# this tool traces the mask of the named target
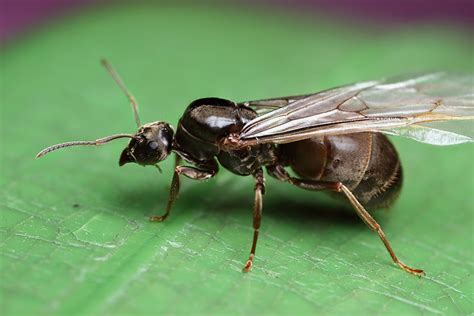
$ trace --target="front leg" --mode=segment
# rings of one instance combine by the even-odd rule
[[[167,205],[165,214],[157,216],[151,216],[149,221],[158,222],[162,222],[169,216],[172,206],[174,202],[177,198],[179,193],[180,185],[180,180],[179,176],[183,175],[191,179],[198,180],[206,180],[214,176],[218,171],[218,163],[214,160],[210,160],[203,163],[201,162],[196,164],[198,167],[182,166],[176,166],[175,169],[170,189],[169,197]]]

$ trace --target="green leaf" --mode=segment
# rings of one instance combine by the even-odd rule
[[[70,140],[90,140],[116,133],[136,130],[128,102],[99,63],[100,57],[108,57],[139,102],[142,121],[164,120],[175,125],[191,100],[209,95],[241,100],[312,92],[347,83],[403,73],[432,70],[473,71],[472,42],[467,35],[441,25],[380,30],[356,25],[340,25],[338,20],[307,18],[241,8],[151,6],[118,6],[108,10],[93,10],[44,27],[13,43],[1,53],[2,116],[0,253],[2,309],[6,315],[33,314],[224,314],[376,314],[468,314],[473,312],[473,146],[434,147],[394,138],[404,166],[405,182],[399,201],[391,210],[374,213],[396,252],[407,264],[426,270],[427,276],[419,279],[394,266],[377,236],[363,225],[350,208],[319,193],[305,192],[268,179],[261,233],[253,272],[244,275],[241,270],[250,250],[252,233],[253,180],[221,171],[215,179],[201,184],[184,179],[181,194],[169,219],[163,223],[148,223],[147,216],[164,212],[174,161],[162,163],[163,175],[152,169],[130,164],[118,169],[118,157],[127,140],[118,141],[99,148],[69,148],[36,161],[33,156],[47,145]]]

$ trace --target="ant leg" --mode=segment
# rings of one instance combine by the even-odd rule
[[[178,154],[175,154],[175,162],[174,167],[176,168],[182,161],[181,155],[180,157]]]
[[[177,166],[175,169],[171,184],[169,196],[165,214],[161,215],[154,215],[150,217],[150,221],[157,222],[161,222],[165,220],[169,215],[172,207],[172,205],[177,198],[178,194],[179,194],[180,182],[179,175],[181,174],[182,170],[182,166]]]
[[[176,166],[171,184],[169,196],[165,214],[156,216],[151,216],[149,221],[158,222],[162,222],[169,216],[172,206],[174,202],[177,198],[179,193],[180,185],[180,180],[179,176],[182,175],[194,180],[206,180],[212,177],[216,174],[218,170],[218,166],[215,160],[211,160],[205,163],[201,163],[197,166],[201,168],[199,168],[184,166]]]
[[[343,192],[348,199],[358,215],[364,222],[369,228],[377,233],[384,244],[392,259],[398,266],[407,272],[419,276],[421,276],[425,274],[423,270],[419,269],[415,269],[408,266],[398,259],[385,236],[385,235],[382,229],[375,219],[370,215],[360,203],[349,189],[345,185],[341,183],[337,183],[338,187],[337,192]]]
[[[394,263],[407,272],[419,276],[424,275],[424,271],[419,269],[415,269],[408,266],[398,259],[388,241],[382,229],[375,219],[367,212],[354,195],[345,185],[340,182],[335,182],[319,181],[298,179],[290,176],[282,166],[274,166],[266,168],[270,175],[282,181],[287,182],[303,189],[316,191],[325,190],[343,193],[349,201],[355,210],[357,214],[368,227],[373,231],[377,233],[384,244]]]
[[[255,189],[255,196],[253,214],[253,224],[254,232],[252,245],[249,257],[242,271],[245,272],[249,272],[251,269],[253,264],[253,260],[255,256],[256,247],[258,238],[262,214],[262,196],[265,192],[265,188],[263,170],[259,169],[254,175],[256,180]]]

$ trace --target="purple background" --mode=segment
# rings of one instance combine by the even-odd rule
[[[379,23],[384,26],[393,26],[399,24],[425,22],[447,23],[458,26],[464,29],[472,29],[474,25],[474,0],[400,0],[396,1],[370,0],[281,0],[239,1],[235,0],[234,3],[243,3],[247,6],[251,6],[257,3],[261,6],[270,8],[300,10],[307,16],[312,14],[316,15],[327,14],[349,18],[360,22]],[[65,14],[78,11],[92,5],[99,3],[106,5],[105,1],[91,0],[0,0],[0,42],[12,39],[42,23]]]

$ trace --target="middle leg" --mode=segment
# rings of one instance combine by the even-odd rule
[[[249,257],[242,271],[245,272],[249,272],[251,269],[253,264],[253,260],[255,256],[256,246],[258,238],[262,214],[262,196],[265,192],[265,188],[263,170],[259,169],[254,176],[256,181],[255,188],[255,194],[253,214],[253,224],[254,232],[252,245]]]

